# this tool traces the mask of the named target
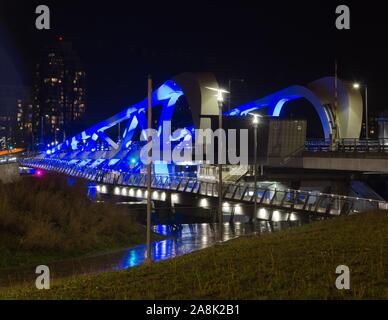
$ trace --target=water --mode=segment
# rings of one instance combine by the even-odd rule
[[[152,244],[152,256],[154,261],[158,261],[176,257],[209,247],[219,242],[219,232],[218,224],[202,223],[204,224],[189,224],[181,225],[181,230],[172,230],[171,226],[163,225],[159,225],[154,228],[154,231],[163,235],[169,236],[169,238]],[[245,235],[269,232],[286,228],[292,226],[298,225],[298,223],[291,222],[289,223],[279,223],[259,222],[254,225],[245,223],[237,223],[233,224],[225,223],[223,233],[223,242]],[[126,255],[118,265],[117,269],[124,269],[142,264],[144,260],[146,249],[146,245],[141,245],[129,250]]]
[[[219,242],[219,235],[218,224],[203,223],[201,224],[182,224],[176,229],[167,225],[158,225],[154,226],[154,232],[167,236],[169,238],[152,243],[152,257],[155,262],[176,257],[209,247]],[[140,265],[144,262],[146,250],[145,244],[135,247],[110,253],[94,256],[48,263],[52,278],[67,277],[85,274],[92,274],[108,271],[126,269]],[[301,221],[279,222],[260,221],[253,224],[245,223],[223,224],[223,237],[222,241],[227,241],[231,239],[246,235],[273,232],[300,225]],[[22,283],[27,284],[34,284],[37,276],[35,273],[35,266],[4,270],[0,270],[0,287],[11,286]]]

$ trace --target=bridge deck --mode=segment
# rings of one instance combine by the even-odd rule
[[[243,183],[236,184],[223,184],[223,196],[225,200],[230,200],[234,202],[252,204],[256,201],[259,207],[266,207],[277,208],[294,212],[305,212],[322,215],[339,215],[376,209],[388,209],[388,203],[383,201],[359,198],[330,194],[325,194],[317,192],[296,190],[291,189],[281,190],[258,187],[255,193],[255,188],[251,184]],[[131,187],[146,188],[146,174],[139,174],[123,173],[116,171],[104,171],[92,168],[83,168],[76,166],[64,166],[61,160],[35,159],[24,159],[21,163],[25,166],[42,169],[80,178],[102,184],[106,184],[125,187]],[[152,188],[156,190],[163,190],[196,194],[208,197],[218,198],[218,183],[201,181],[193,177],[175,176],[169,176],[152,176]]]

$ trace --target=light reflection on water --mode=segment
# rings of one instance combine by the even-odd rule
[[[174,230],[171,226],[165,225],[158,225],[154,227],[154,232],[170,237],[167,239],[156,242],[153,242],[151,248],[153,261],[159,261],[179,256],[210,247],[219,241],[218,233],[218,224],[212,224],[205,223],[201,224],[183,224],[179,230]],[[223,233],[223,241],[225,241],[245,235],[262,233],[275,231],[294,226],[300,225],[300,222],[269,222],[264,221],[258,222],[253,225],[248,223],[237,223],[233,224],[225,223]],[[128,250],[123,258],[115,269],[125,269],[139,265],[144,262],[146,251],[146,245],[141,245]]]

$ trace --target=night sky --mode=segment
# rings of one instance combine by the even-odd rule
[[[88,121],[93,122],[104,118],[146,97],[146,78],[149,71],[153,76],[156,86],[178,73],[188,71],[213,71],[222,83],[226,84],[229,78],[245,78],[245,83],[235,83],[231,93],[234,104],[250,101],[292,84],[304,84],[323,76],[334,75],[334,60],[338,58],[340,78],[368,82],[370,109],[384,109],[388,66],[387,21],[384,14],[384,5],[382,1],[352,2],[308,1],[253,1],[213,2],[189,1],[105,1],[73,0],[40,1],[0,0],[0,58],[10,57],[22,81],[27,85],[32,84],[32,74],[41,48],[60,35],[72,42],[87,72],[88,94]],[[39,4],[50,5],[52,31],[39,31],[35,29],[35,7]],[[347,4],[351,11],[351,30],[340,31],[335,28],[335,7],[340,4]],[[12,66],[1,71],[0,82],[12,82]]]

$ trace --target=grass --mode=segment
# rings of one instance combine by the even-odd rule
[[[38,291],[32,286],[22,286],[0,291],[0,299],[373,299],[388,299],[388,279],[386,271],[388,266],[388,213],[380,211],[348,217],[342,217],[272,234],[245,237],[177,258],[131,269],[65,279],[53,279],[51,290]],[[346,264],[350,269],[350,290],[337,290],[335,286],[336,266]]]
[[[0,184],[0,269],[5,268],[44,263],[51,261],[132,246],[145,241],[145,228],[136,222],[124,208],[119,207],[112,203],[97,204],[88,199],[86,185],[80,182],[71,187],[62,179],[55,177],[40,179],[29,177],[18,182],[7,184]]]

